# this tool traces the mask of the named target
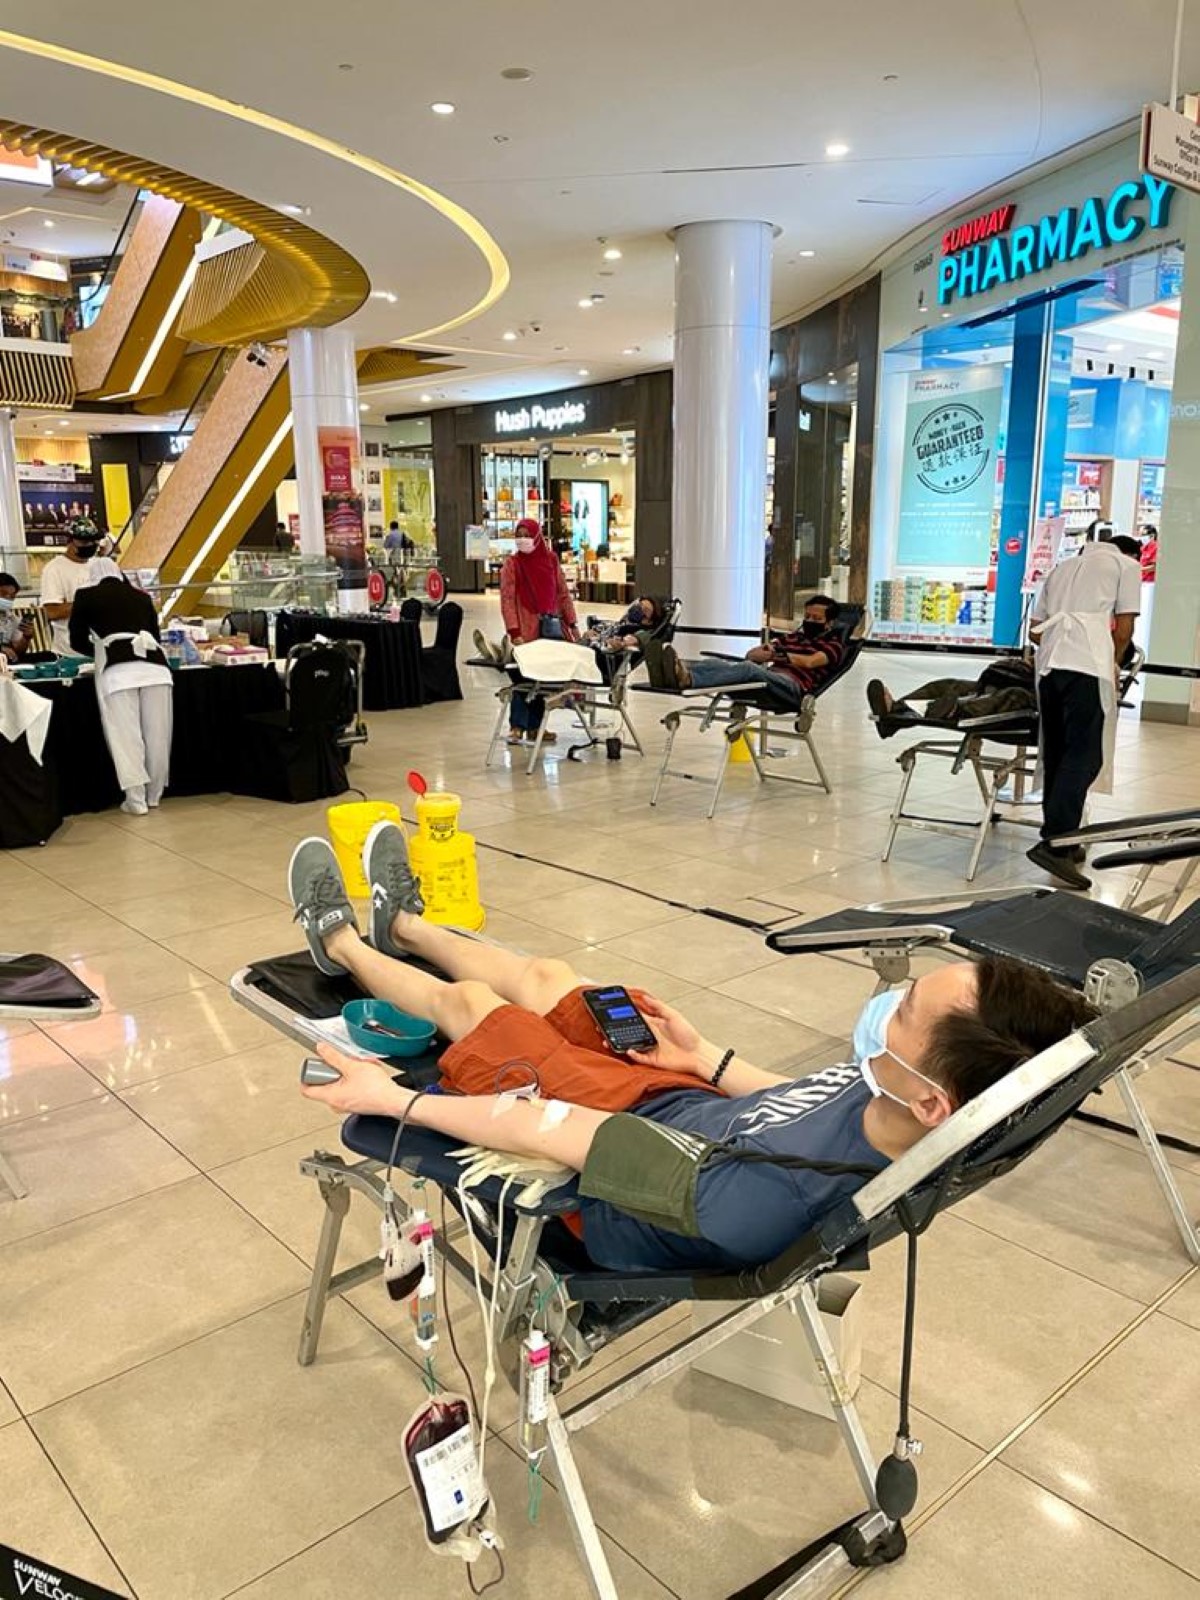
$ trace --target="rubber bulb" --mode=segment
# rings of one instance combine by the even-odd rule
[[[917,1469],[911,1459],[902,1459],[891,1453],[882,1462],[876,1475],[876,1496],[879,1508],[891,1521],[900,1521],[911,1512],[918,1498],[919,1484]]]

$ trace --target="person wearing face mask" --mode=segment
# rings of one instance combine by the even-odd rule
[[[527,517],[518,522],[515,531],[516,552],[504,561],[500,576],[501,610],[509,642],[514,646],[542,638],[576,640],[577,618],[562,570],[537,521]],[[510,703],[510,745],[535,740],[544,714],[544,700],[515,693]],[[543,737],[543,743],[556,743],[556,735],[548,731]]]
[[[688,661],[680,659],[671,645],[648,644],[645,656],[652,686],[660,688],[679,689],[696,688],[703,689],[750,683],[762,683],[771,687],[783,702],[800,707],[804,697],[820,686],[843,658],[846,643],[831,628],[840,611],[837,600],[818,594],[805,602],[802,626],[791,633],[773,636],[769,643],[750,650],[742,662],[709,659]]]
[[[383,1067],[323,1046],[320,1053],[342,1073],[336,1085],[305,1092],[340,1112],[400,1117],[460,1140],[519,1155],[548,1156],[581,1172],[578,1232],[593,1260],[612,1269],[736,1268],[772,1259],[842,1200],[984,1089],[1091,1018],[1091,1007],[1040,972],[998,959],[940,965],[908,986],[871,999],[855,1024],[851,1060],[798,1078],[763,1070],[704,1038],[680,1013],[643,992],[632,997],[659,1042],[651,1052],[613,1055],[590,1017],[578,974],[564,961],[531,958],[464,939],[424,921],[401,830],[385,826],[371,836],[364,865],[373,893],[368,940],[362,939],[332,849],[324,839],[306,839],[292,856],[290,895],[316,964],[329,975],[351,974],[364,991],[434,1023],[452,1043],[441,1059],[442,1087],[454,1092],[416,1099]],[[496,1085],[514,1060],[527,1064],[540,1099],[532,1104],[496,1100]],[[546,1117],[546,1098],[562,1102],[557,1119]],[[431,976],[426,962],[452,981]]]
[[[15,610],[15,601],[20,589],[17,579],[7,572],[0,572],[0,652],[10,663],[19,660],[28,650],[32,631],[26,622]]]
[[[45,614],[52,624],[52,647],[58,655],[78,654],[71,648],[69,624],[76,592],[87,583],[87,564],[97,553],[100,541],[98,530],[90,523],[82,522],[72,525],[65,553],[52,559],[43,570],[41,576],[40,601]]]

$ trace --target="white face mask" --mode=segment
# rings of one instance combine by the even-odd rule
[[[890,1023],[904,998],[904,990],[889,990],[873,997],[866,1003],[855,1025],[852,1042],[860,1073],[873,1098],[885,1097],[906,1108],[910,1102],[882,1087],[871,1064],[874,1058],[886,1054],[932,1087],[944,1093],[943,1087],[890,1049],[887,1041]]]
[[[14,605],[14,600],[6,597],[0,596],[0,613],[11,611]]]
[[[517,552],[526,554],[532,553],[535,548],[536,541],[530,538],[519,537],[515,541]]]

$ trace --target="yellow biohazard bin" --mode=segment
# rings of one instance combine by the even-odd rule
[[[755,735],[744,733],[731,743],[730,760],[733,764],[748,763],[752,760],[751,752],[749,748],[748,740]]]
[[[457,824],[462,802],[457,794],[432,791],[418,795],[415,806],[419,832],[409,842],[409,857],[414,874],[418,877],[425,906],[425,919],[434,923],[478,931],[485,925],[485,912],[480,901],[474,836],[459,831]]]
[[[351,898],[366,899],[370,893],[370,887],[363,873],[361,857],[363,845],[372,827],[380,821],[391,821],[404,828],[400,808],[392,802],[367,800],[335,805],[327,808],[327,821],[331,842]]]

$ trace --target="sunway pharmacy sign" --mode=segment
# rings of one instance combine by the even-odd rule
[[[1014,227],[1018,206],[1005,204],[948,230],[942,239],[938,281],[938,304],[945,306],[1040,274],[1053,266],[1086,259],[1091,253],[1130,243],[1144,234],[1168,228],[1175,187],[1149,173],[1117,185],[1107,197],[1091,197],[1079,206],[1066,206],[1033,222]]]

